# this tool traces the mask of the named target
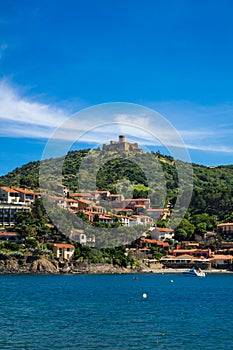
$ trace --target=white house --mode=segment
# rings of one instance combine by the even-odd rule
[[[84,230],[80,229],[74,229],[73,231],[72,229],[70,236],[69,234],[69,238],[73,241],[77,242],[83,245],[86,245],[87,241],[87,238],[85,232],[84,234]]]
[[[173,239],[174,235],[174,230],[170,228],[165,228],[155,227],[154,230],[151,231],[151,237],[154,239],[161,241],[163,241],[167,239]]]
[[[12,203],[17,204],[19,203],[21,199],[20,198],[20,193],[16,190],[9,187],[0,187],[0,200],[4,203],[10,204]]]
[[[74,254],[75,248],[73,245],[64,243],[57,243],[55,245],[54,243],[53,249],[54,253],[55,253],[57,258],[61,258],[65,260],[70,260]]]
[[[154,221],[150,216],[140,215],[133,215],[132,218],[136,219],[136,223],[137,225],[152,226],[154,225]]]
[[[0,232],[0,242],[4,242],[6,241],[18,243],[21,243],[22,241],[20,234],[16,232]]]

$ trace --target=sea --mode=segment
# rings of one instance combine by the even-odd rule
[[[181,274],[123,274],[81,275],[0,275],[0,349],[14,350],[19,349],[41,350],[56,349],[88,350],[92,349],[101,350],[105,349],[112,350],[176,349],[193,350],[211,349],[222,350],[233,349],[233,274],[207,274],[206,278],[188,277]]]

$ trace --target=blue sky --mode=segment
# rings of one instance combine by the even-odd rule
[[[54,130],[72,115],[80,110],[100,103],[119,102],[135,103],[155,110],[165,117],[181,135],[188,149],[192,162],[208,165],[233,164],[233,2],[229,0],[215,1],[187,0],[131,0],[84,0],[48,1],[47,0],[0,1],[0,119],[1,125],[0,174],[4,174],[18,166],[33,160],[40,159],[47,141],[53,134]],[[156,123],[152,116],[149,125],[156,129]],[[88,139],[84,139],[78,146],[84,148]],[[92,125],[95,121],[95,114],[89,118]],[[97,136],[96,143],[101,140]]]

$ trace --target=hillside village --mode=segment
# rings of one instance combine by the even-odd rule
[[[172,213],[168,204],[166,208],[156,208],[151,205],[150,198],[126,198],[121,194],[114,194],[107,190],[94,190],[87,193],[80,193],[72,192],[67,186],[56,184],[58,194],[47,194],[47,199],[49,203],[65,212],[76,215],[89,225],[106,229],[114,227],[124,227],[128,229],[140,228],[138,236],[131,242],[123,245],[124,255],[131,258],[126,262],[138,268],[142,265],[147,267],[156,266],[163,268],[186,268],[196,265],[204,269],[213,268],[232,270],[233,262],[233,222],[223,222],[216,225],[216,230],[203,232],[202,236],[196,232],[192,241],[184,241],[177,239],[175,230],[169,227],[169,219]],[[94,234],[88,235],[85,229],[67,230],[65,236],[42,234],[38,238],[31,229],[32,234],[24,232],[19,222],[20,215],[30,215],[33,206],[41,200],[42,192],[16,187],[0,186],[0,253],[5,255],[16,248],[25,252],[22,248],[26,246],[33,256],[33,249],[40,253],[49,254],[60,261],[69,262],[76,260],[83,261],[78,254],[87,247],[96,251],[96,238]],[[105,150],[111,149],[135,152],[142,152],[136,143],[132,144],[126,142],[124,136],[120,135],[119,142],[113,142],[109,145],[103,145]],[[53,223],[45,223],[45,230],[52,227]],[[86,261],[93,262],[88,257]],[[26,228],[29,224],[25,220]],[[82,255],[85,261],[86,256]],[[137,262],[133,265],[132,261]]]

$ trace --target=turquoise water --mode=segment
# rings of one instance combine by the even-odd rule
[[[209,275],[205,278],[192,278],[181,275],[168,275],[144,274],[135,279],[135,275],[61,275],[57,276],[45,275],[4,275],[0,276],[0,349],[20,350],[29,349],[64,349],[80,350],[97,349],[122,350],[133,349],[137,350],[152,349],[180,349],[189,350],[212,349],[222,350],[233,349],[233,317],[232,313],[233,291],[233,275]],[[143,293],[147,293],[147,298],[143,298]]]

